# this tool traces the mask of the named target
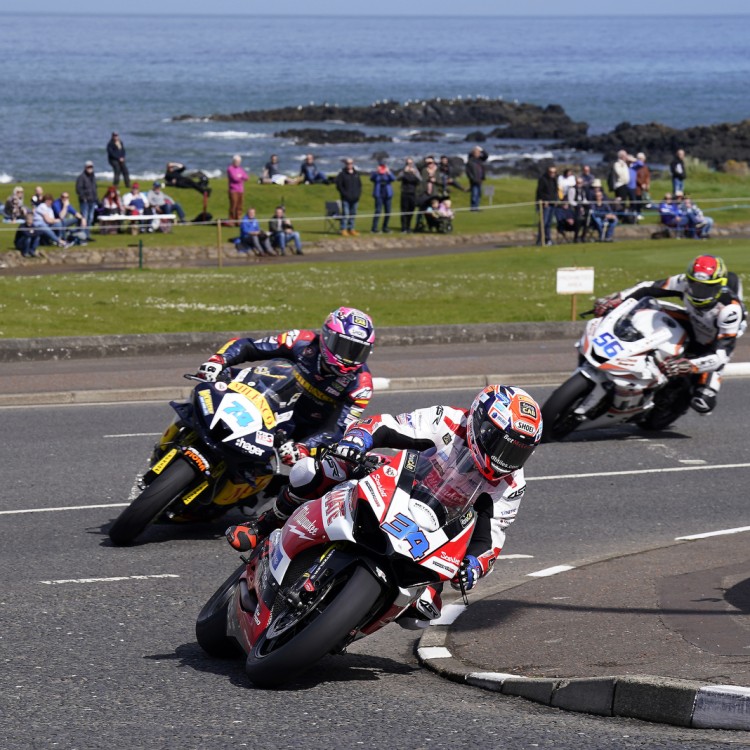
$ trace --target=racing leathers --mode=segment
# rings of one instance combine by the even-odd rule
[[[239,338],[230,340],[208,360],[223,368],[245,362],[282,358],[295,363],[294,376],[300,387],[300,395],[294,406],[293,429],[287,437],[296,443],[295,449],[306,453],[314,447],[340,439],[347,426],[359,419],[371,399],[373,391],[372,376],[366,363],[351,372],[336,372],[322,366],[319,334],[311,330],[291,330],[259,339]]]
[[[660,297],[680,297],[684,302],[684,312],[670,312],[686,329],[688,339],[685,350],[684,371],[676,370],[674,374],[690,374],[696,376],[690,406],[699,413],[706,414],[714,409],[721,384],[721,371],[730,360],[738,338],[743,334],[746,328],[747,311],[742,300],[742,286],[736,274],[729,272],[727,285],[723,287],[715,303],[710,306],[697,307],[691,304],[687,294],[688,282],[685,274],[679,274],[657,281],[646,281],[596,302],[595,313],[601,315],[627,298],[641,299],[647,296]]]

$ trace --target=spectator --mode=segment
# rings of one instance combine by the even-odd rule
[[[566,198],[572,209],[579,226],[579,234],[575,237],[575,241],[585,242],[589,224],[589,209],[590,203],[587,189],[586,189],[583,176],[576,177],[574,188],[569,188]]]
[[[687,235],[699,239],[709,239],[711,231],[714,225],[714,219],[704,215],[702,211],[690,198],[686,196],[683,203],[684,214],[687,219]]]
[[[59,198],[53,201],[52,208],[55,215],[64,228],[62,237],[66,240],[74,240],[75,244],[85,244],[88,239],[88,226],[85,218],[82,213],[75,208],[70,202],[70,194],[66,191],[61,194]],[[83,233],[79,236],[77,233],[70,231],[70,227],[81,227]]]
[[[285,255],[287,245],[291,242],[294,244],[295,251],[298,256],[303,254],[300,234],[293,227],[292,223],[285,215],[285,210],[283,206],[278,206],[275,210],[274,215],[269,221],[269,229],[271,237],[271,244],[279,249],[280,255]]]
[[[613,242],[614,231],[618,221],[615,211],[611,204],[604,199],[604,195],[602,189],[595,189],[595,198],[590,207],[591,220],[598,229],[598,242]]]
[[[417,206],[419,211],[415,228],[417,232],[423,231],[425,222],[425,212],[430,205],[433,197],[439,197],[440,192],[439,181],[439,168],[433,155],[429,155],[425,157],[421,173],[421,191],[417,199]]]
[[[158,215],[173,214],[177,214],[179,222],[185,222],[185,213],[181,205],[170,196],[162,191],[162,182],[157,180],[153,183],[152,188],[148,193],[146,197],[148,203],[154,213],[157,217],[152,223],[153,230],[160,228],[160,222]]]
[[[362,190],[362,186],[360,174],[355,168],[353,159],[346,158],[342,169],[336,177],[335,184],[341,200],[341,235],[346,236],[356,236],[360,233],[354,229],[355,218]]]
[[[119,186],[121,175],[126,187],[130,189],[130,177],[126,161],[126,150],[117,132],[113,132],[106,148],[108,161],[113,170],[113,185]]]
[[[611,200],[604,189],[601,179],[595,178],[592,182],[590,187],[587,191],[587,199],[591,202],[595,201],[596,195],[596,191],[601,190],[605,201]]]
[[[569,201],[565,200],[555,208],[555,217],[557,224],[558,231],[562,233],[573,233],[574,242],[579,242],[581,230],[585,227],[581,218]]]
[[[398,178],[401,183],[400,203],[401,221],[401,233],[411,233],[411,224],[414,212],[417,206],[417,191],[421,182],[421,176],[414,162],[413,158],[408,157],[405,162],[404,168]]]
[[[589,165],[583,165],[581,172],[581,179],[583,183],[585,189],[591,188],[593,182],[595,178],[593,174]]]
[[[643,152],[639,152],[636,157],[636,164],[641,163],[637,169],[636,174],[636,186],[635,193],[636,203],[635,210],[641,220],[643,218],[642,213],[644,209],[651,207],[650,196],[651,177],[649,168],[646,162],[646,157]]]
[[[608,187],[612,190],[615,197],[620,197],[623,201],[627,201],[629,196],[629,192],[630,172],[628,164],[628,160],[629,156],[625,150],[620,150],[617,154],[617,158],[611,166],[608,181]]]
[[[672,229],[678,232],[685,229],[688,224],[688,218],[683,214],[682,207],[682,194],[678,193],[674,196],[670,193],[665,193],[663,201],[659,205],[658,209],[661,223],[669,229]]]
[[[382,233],[390,233],[389,225],[392,204],[393,190],[393,183],[396,179],[395,175],[388,167],[385,161],[381,160],[376,169],[371,172],[370,179],[373,183],[374,212],[373,214],[371,232],[377,233],[380,214],[383,212]]]
[[[33,217],[33,226],[38,229],[42,239],[46,239],[47,243],[63,248],[70,246],[62,239],[63,227],[62,223],[57,219],[52,208],[52,204],[54,200],[53,196],[49,193],[44,193],[40,204],[35,208]]]
[[[300,175],[301,181],[305,184],[329,184],[330,180],[325,174],[320,171],[315,163],[313,154],[307,154],[305,157],[300,169]]]
[[[240,223],[240,236],[236,244],[237,251],[247,253],[250,249],[257,257],[273,255],[273,251],[267,234],[261,230],[260,224],[256,216],[256,212],[254,207],[250,207]]]
[[[559,200],[565,200],[569,190],[575,187],[575,181],[576,179],[571,168],[566,168],[560,176],[559,174],[557,179],[558,191],[558,196]]]
[[[461,191],[467,190],[454,178],[454,171],[449,158],[447,155],[441,155],[439,160],[438,169],[438,184],[441,198],[449,195],[452,186]]]
[[[685,162],[685,150],[679,149],[675,152],[675,156],[669,166],[672,179],[672,189],[673,193],[684,192],[684,184],[687,177]]]
[[[488,158],[487,153],[480,146],[475,146],[471,151],[468,158],[466,166],[466,174],[470,184],[470,207],[472,211],[480,211],[481,191],[482,184],[485,179],[485,167],[484,165]]]
[[[558,201],[557,170],[554,165],[550,165],[542,176],[538,179],[535,200],[537,204],[537,209],[540,213],[541,219],[541,223],[537,236],[537,245],[552,245],[551,230],[555,207]]]
[[[250,177],[241,165],[242,159],[241,155],[234,155],[231,163],[227,168],[228,189],[229,197],[229,219],[231,224],[234,225],[240,220],[243,214],[244,190],[244,184]]]
[[[116,186],[110,185],[107,189],[102,199],[100,209],[100,213],[105,216],[122,215],[124,211],[120,194]],[[120,222],[116,221],[101,222],[100,232],[108,234],[119,232]]]
[[[627,204],[627,209],[635,218],[636,222],[643,218],[638,210],[637,191],[637,175],[639,170],[643,163],[639,161],[636,156],[628,155],[626,159],[628,166],[629,174]]]
[[[94,169],[94,165],[92,161],[86,161],[83,172],[76,178],[75,188],[81,212],[85,220],[87,241],[93,241],[90,235],[90,228],[93,226],[98,205],[98,193],[96,179]]]
[[[24,205],[24,188],[21,186],[16,186],[4,204],[4,209],[3,220],[7,222],[12,222],[17,223],[22,222],[24,218],[31,210]]]
[[[205,197],[210,196],[211,192],[207,175],[198,169],[189,173],[185,173],[186,167],[183,163],[171,161],[166,164],[164,183],[166,186],[179,188],[189,188],[195,190]]]
[[[136,217],[151,214],[150,205],[146,196],[140,192],[140,187],[138,182],[133,182],[131,190],[123,196],[122,201],[125,213],[131,216]],[[136,235],[139,231],[153,231],[153,227],[147,225],[133,220],[131,223],[131,233]]]
[[[280,171],[278,155],[273,153],[264,167],[259,183],[264,184],[275,184],[279,185],[296,184],[297,180],[286,176]]]
[[[439,208],[440,200],[436,195],[429,202],[422,212],[423,214],[425,223],[428,231],[437,231],[440,225],[440,219]]]
[[[34,215],[32,211],[27,211],[21,224],[16,231],[14,239],[14,247],[21,252],[23,257],[42,257],[37,251],[41,238],[41,233],[34,225]]]

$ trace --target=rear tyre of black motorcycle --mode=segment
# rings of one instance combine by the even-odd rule
[[[577,371],[566,381],[554,391],[542,406],[543,430],[542,442],[559,441],[573,431],[578,424],[573,412],[582,402],[594,387],[594,383]]]
[[[227,636],[227,617],[228,609],[235,596],[236,587],[247,565],[242,564],[230,575],[205,604],[197,617],[195,629],[197,642],[205,652],[214,657],[225,658],[234,657],[242,653],[242,649],[234,638]]]
[[[679,378],[669,382],[666,386],[655,394],[654,406],[644,419],[639,423],[639,427],[645,431],[651,432],[664,430],[680,417],[687,412],[692,389],[690,378]]]
[[[291,680],[331,651],[358,625],[380,597],[381,587],[370,571],[358,566],[347,582],[334,593],[334,597],[323,610],[316,609],[312,619],[294,636],[277,647],[264,635],[257,641],[246,660],[246,672],[255,686],[265,688],[277,687]]]
[[[113,544],[120,546],[132,544],[148,525],[154,521],[173,501],[181,496],[193,481],[196,475],[195,469],[184,460],[178,459],[170,465],[157,477],[144,490],[120,515],[111,526],[108,533]]]

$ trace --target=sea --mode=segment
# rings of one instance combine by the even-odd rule
[[[338,172],[342,157],[352,155],[360,169],[371,170],[377,153],[385,151],[393,166],[428,153],[467,156],[466,133],[491,127],[448,128],[432,142],[413,142],[411,130],[336,123],[231,123],[206,120],[206,115],[310,104],[365,105],[384,100],[409,101],[437,98],[484,97],[563,107],[574,120],[588,122],[590,134],[606,132],[623,122],[660,122],[677,128],[742,120],[750,117],[750,16],[551,17],[323,16],[99,15],[0,13],[1,84],[0,131],[0,183],[72,179],[81,172],[85,160],[93,159],[100,185],[112,178],[105,147],[113,130],[120,132],[132,176],[146,180],[162,175],[167,161],[178,161],[218,179],[234,154],[241,154],[245,168],[258,174],[272,152],[279,154],[282,170],[295,175],[305,153],[312,152],[323,171]],[[525,159],[572,158],[591,160],[598,156],[563,153],[555,142],[515,140],[483,143],[494,165]],[[392,136],[392,143],[299,145],[274,133],[305,127],[342,128]],[[193,117],[181,122],[172,119],[187,113]]]

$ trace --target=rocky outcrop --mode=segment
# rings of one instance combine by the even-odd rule
[[[296,144],[303,145],[314,143],[320,144],[357,143],[392,142],[392,137],[383,135],[374,135],[370,136],[359,130],[345,130],[339,129],[329,130],[307,128],[303,129],[290,129],[273,133],[275,137],[292,139]]]
[[[304,105],[267,110],[255,110],[226,114],[219,113],[206,116],[182,115],[172,118],[177,121],[197,118],[225,122],[317,122],[334,121],[380,127],[436,128],[451,126],[491,126],[501,129],[505,134],[498,137],[517,138],[552,138],[575,137],[586,133],[587,124],[573,122],[559,105],[550,105],[544,108],[534,104],[510,102],[500,99],[477,98],[473,99],[436,99],[400,102],[390,101],[379,101],[368,106]]]

